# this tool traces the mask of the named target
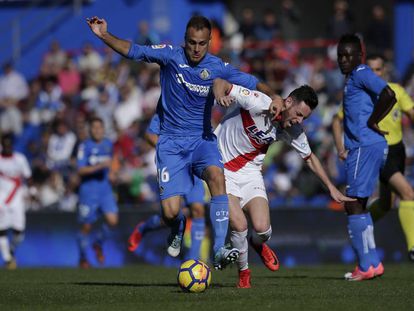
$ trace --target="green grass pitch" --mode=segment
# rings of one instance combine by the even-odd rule
[[[193,311],[208,310],[250,310],[389,310],[393,311],[414,310],[414,264],[405,263],[400,265],[385,264],[385,276],[374,280],[361,282],[345,282],[341,276],[352,267],[341,265],[328,265],[314,267],[282,268],[276,272],[271,272],[260,266],[252,266],[252,289],[235,289],[237,270],[233,266],[224,271],[213,271],[212,285],[206,292],[199,294],[189,294],[181,292],[176,283],[176,269],[139,265],[116,269],[21,269],[14,271],[0,270],[0,310],[151,310],[174,311],[189,310]]]

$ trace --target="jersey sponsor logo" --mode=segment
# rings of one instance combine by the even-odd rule
[[[184,84],[189,90],[193,92],[198,93],[198,95],[206,97],[208,96],[210,90],[210,86],[199,85],[197,84],[193,84],[189,82],[185,81],[183,74],[176,74],[177,82],[180,84]]]
[[[184,64],[179,64],[179,67],[182,68],[188,68],[191,66]]]
[[[247,126],[246,129],[248,136],[252,139],[257,143],[261,145],[267,144],[271,144],[272,143],[274,139],[271,137],[266,137],[266,133],[261,130],[258,129],[256,125],[249,125],[251,126]]]
[[[210,78],[211,74],[209,70],[205,69],[202,69],[200,73],[200,78],[204,80],[208,80],[206,79]]]
[[[91,155],[88,159],[89,164],[92,165],[96,165],[96,164],[104,162],[111,159],[111,157],[107,155],[101,155],[103,156],[95,155]]]
[[[363,70],[367,67],[364,66],[360,66],[362,67],[358,67],[356,71],[359,72],[357,71]]]

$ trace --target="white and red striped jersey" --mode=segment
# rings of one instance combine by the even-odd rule
[[[17,200],[23,200],[23,180],[31,177],[31,171],[30,167],[26,158],[22,153],[15,152],[10,156],[4,156],[0,154],[0,205],[5,204],[10,204]]]
[[[235,98],[239,108],[229,115],[225,119],[217,128],[215,132],[225,168],[233,172],[244,171],[261,170],[262,164],[269,145],[275,141],[282,140],[288,143],[298,152],[301,157],[305,159],[310,156],[311,150],[306,136],[301,125],[297,124],[285,129],[281,128],[276,121],[272,124],[268,110],[272,101],[270,97],[258,91],[252,91],[234,84],[229,95]]]

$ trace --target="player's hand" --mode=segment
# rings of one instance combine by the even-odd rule
[[[344,150],[346,149],[339,151],[338,153],[338,157],[341,161],[345,161],[348,155],[348,150]]]
[[[388,135],[389,133],[388,131],[384,131],[380,129],[377,123],[374,123],[368,122],[368,126],[374,131],[383,136]]]
[[[278,95],[274,95],[272,98],[272,102],[270,105],[269,110],[270,112],[273,116],[272,121],[280,114],[283,106],[283,98]]]
[[[339,191],[336,187],[332,187],[334,188],[330,189],[330,194],[331,198],[337,202],[337,203],[350,202],[356,201],[356,199],[355,198],[351,198],[346,196]]]
[[[112,164],[112,160],[106,160],[102,162],[99,164],[103,167],[101,168],[111,168]]]
[[[96,16],[94,16],[94,17],[86,19],[87,23],[94,34],[100,38],[102,38],[107,32],[107,22],[103,19],[99,18]]]
[[[228,107],[235,101],[235,97],[227,95],[225,96],[224,96],[217,98],[216,99],[217,104],[223,107]]]

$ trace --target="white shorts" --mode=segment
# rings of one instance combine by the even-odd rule
[[[224,173],[225,177],[227,194],[230,194],[240,198],[240,205],[242,208],[251,200],[256,197],[261,197],[268,200],[264,183],[263,178],[261,171],[253,171],[248,173],[244,173],[234,172],[224,169]]]
[[[6,230],[11,228],[16,230],[23,231],[25,230],[25,222],[26,224],[25,211],[24,202],[22,199],[21,202],[12,202],[12,204],[4,205],[5,204],[0,205],[0,230]],[[20,204],[14,204],[16,203],[22,203]]]

